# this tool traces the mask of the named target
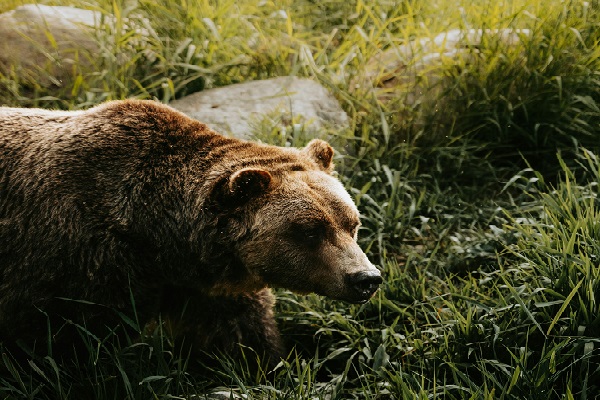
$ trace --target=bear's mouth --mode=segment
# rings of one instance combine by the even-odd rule
[[[378,288],[377,288],[372,291],[359,293],[358,297],[348,300],[347,301],[354,304],[364,304],[368,302],[374,295],[377,292]]]

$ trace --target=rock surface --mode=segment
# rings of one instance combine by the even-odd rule
[[[30,4],[24,5],[0,15],[0,72],[7,75],[12,71],[23,80],[32,84],[61,86],[68,83],[73,73],[73,66],[76,64],[81,66],[90,65],[89,61],[99,49],[91,28],[98,26],[102,19],[102,14],[98,12],[63,6],[50,6]]]
[[[210,392],[204,395],[195,395],[190,398],[190,400],[241,400],[249,398],[247,395],[241,394],[236,393],[233,389],[223,387],[219,387],[214,389]]]
[[[312,80],[288,76],[237,84],[196,93],[170,103],[170,105],[188,115],[205,123],[217,131],[226,134],[228,133],[240,138],[249,138],[256,124],[265,116],[280,116],[279,121],[283,127],[302,123],[306,129],[317,130],[328,127],[345,128],[349,126],[349,118],[341,108],[337,100],[323,86]]]
[[[433,38],[424,38],[412,41],[406,44],[388,49],[377,54],[368,61],[365,67],[366,74],[351,83],[351,90],[356,90],[372,88],[379,99],[384,102],[391,97],[397,96],[399,90],[406,94],[405,105],[410,106],[429,103],[436,100],[445,88],[445,80],[443,69],[452,66],[459,67],[473,62],[474,58],[480,56],[480,49],[485,40],[489,39],[510,47],[519,44],[524,37],[530,36],[530,31],[526,29],[476,29],[464,30],[455,29],[440,34]]]

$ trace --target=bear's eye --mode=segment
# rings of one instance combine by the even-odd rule
[[[326,226],[324,224],[317,222],[313,223],[301,223],[293,224],[292,229],[292,234],[299,242],[304,243],[310,245],[316,245],[322,242],[326,236],[327,230]]]

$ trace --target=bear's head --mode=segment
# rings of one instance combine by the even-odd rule
[[[270,286],[286,288],[301,293],[313,292],[336,299],[359,303],[367,301],[376,291],[382,281],[381,273],[368,259],[356,242],[360,222],[357,208],[339,180],[332,176],[332,164],[333,150],[329,144],[317,139],[312,141],[303,149],[294,153],[294,158],[300,161],[287,168],[277,168],[253,165],[236,170],[229,175],[225,188],[224,202],[232,205],[233,214],[245,214],[240,219],[251,221],[236,249],[237,256],[254,280]]]

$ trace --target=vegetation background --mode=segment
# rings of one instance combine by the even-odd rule
[[[211,0],[52,0],[42,4],[77,6],[115,15],[118,23],[144,28],[125,33],[109,29],[97,33],[102,46],[94,68],[74,68],[75,85],[54,94],[16,74],[0,75],[0,105],[78,109],[110,99],[153,98],[166,102],[193,90],[282,75],[310,76],[330,89],[353,119],[352,130],[323,132],[338,148],[338,170],[364,216],[359,242],[385,274],[385,283],[372,301],[361,306],[278,291],[277,316],[291,355],[272,373],[250,371],[244,364],[216,356],[216,364],[197,373],[194,361],[177,352],[160,332],[144,343],[120,343],[82,331],[88,350],[77,366],[59,363],[48,354],[21,365],[4,352],[0,369],[0,397],[10,399],[98,398],[102,399],[199,398],[216,388],[251,399],[591,399],[600,397],[600,204],[597,193],[600,174],[600,8],[597,0],[394,0]],[[407,90],[389,90],[384,101],[371,89],[352,84],[370,74],[368,60],[378,52],[454,29],[531,29],[516,47],[485,36],[474,59],[438,70],[446,84],[435,95],[436,107],[406,106]],[[302,146],[310,137],[299,131],[281,132],[266,125],[254,132],[257,139],[281,145]],[[26,3],[22,0],[1,0],[0,13]]]

